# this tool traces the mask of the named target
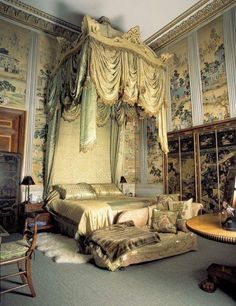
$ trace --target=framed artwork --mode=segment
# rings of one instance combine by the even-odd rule
[[[20,172],[21,166],[21,161],[20,154],[15,153],[3,152],[0,151],[0,170],[1,168],[0,175],[0,223],[7,231],[12,232],[17,229],[18,221],[18,206],[20,199],[19,195],[20,193],[20,180],[21,176]]]

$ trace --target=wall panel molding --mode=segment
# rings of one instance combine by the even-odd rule
[[[236,5],[236,2],[231,0],[211,0],[213,1],[205,0],[201,0],[195,5],[184,13],[175,19],[165,27],[160,30],[153,35],[145,41],[155,52],[162,48],[163,48],[179,38],[184,35],[195,29],[204,23],[209,21],[227,9]]]
[[[203,122],[203,115],[202,94],[202,87],[200,69],[199,52],[197,36],[197,32],[196,31],[188,35],[188,59],[189,63],[190,81],[191,94],[192,114],[192,118],[193,126],[202,124]]]
[[[57,36],[63,37],[70,41],[75,40],[81,32],[80,27],[71,24],[53,16],[45,13],[41,11],[23,3],[21,1],[13,0],[6,0],[0,2],[0,14],[10,19],[21,23],[52,35]]]
[[[226,67],[227,80],[229,100],[230,110],[230,116],[232,117],[236,117],[236,73],[235,75],[236,67],[236,8],[235,8],[223,14],[224,36],[225,53]]]
[[[38,35],[31,30],[31,40],[30,51],[28,61],[27,81],[26,96],[26,105],[27,115],[26,134],[27,144],[25,148],[25,159],[24,157],[25,164],[23,169],[24,175],[32,175],[32,165],[33,145],[34,133],[35,119],[36,101],[35,96],[36,98],[36,85],[37,65],[37,61],[38,39]]]

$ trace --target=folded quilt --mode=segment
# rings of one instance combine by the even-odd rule
[[[104,253],[108,256],[110,260],[114,261],[120,256],[124,254],[129,251],[148,245],[157,243],[161,240],[157,232],[152,232],[144,230],[135,226],[133,221],[129,221],[119,224],[115,224],[105,228],[97,230],[88,236],[85,242],[89,247],[100,247]]]

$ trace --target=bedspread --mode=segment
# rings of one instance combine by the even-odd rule
[[[51,194],[46,206],[48,211],[57,216],[61,218],[66,222],[78,228],[77,231],[76,236],[83,236],[87,235],[93,231],[113,224],[113,221],[119,213],[125,210],[130,210],[147,206],[151,204],[151,199],[146,198],[128,197],[123,195],[119,196],[99,197],[94,199],[78,200],[68,200],[60,199],[57,193],[55,192]]]
[[[46,208],[50,211],[73,222],[74,224],[78,224],[78,235],[86,235],[97,229],[107,226],[111,225],[113,221],[112,209],[104,200],[94,199],[84,201],[72,200],[63,200],[59,199],[48,204]]]

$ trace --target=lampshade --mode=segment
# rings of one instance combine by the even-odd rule
[[[25,176],[22,181],[21,184],[21,185],[25,185],[26,186],[25,189],[25,202],[29,202],[30,200],[30,187],[28,186],[32,185],[35,185],[35,183],[32,177],[30,176]]]
[[[127,182],[124,176],[121,176],[120,181],[120,183],[127,183]]]
[[[22,181],[21,184],[22,185],[28,185],[26,186],[31,185],[35,185],[35,183],[32,177],[30,176],[25,176]]]

